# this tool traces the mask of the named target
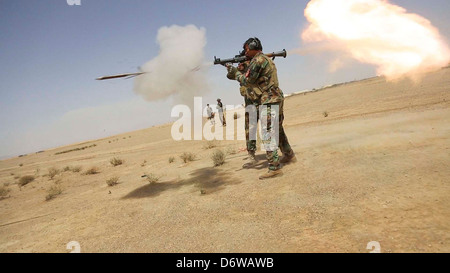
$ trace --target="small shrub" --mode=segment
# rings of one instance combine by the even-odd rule
[[[93,147],[95,147],[98,145],[94,144],[93,145],[81,147],[69,150],[67,150],[55,153],[55,155],[57,155],[71,152],[76,151],[78,151]]]
[[[122,165],[124,161],[122,159],[116,158],[114,158],[110,160],[110,162],[114,167],[120,165]]]
[[[158,182],[161,177],[162,176],[158,176],[152,173],[147,175],[146,176],[146,177],[148,181],[150,184],[154,184],[154,183]]]
[[[211,158],[214,164],[214,166],[219,166],[224,164],[225,162],[225,157],[226,157],[224,152],[220,150],[215,150],[212,155]]]
[[[53,180],[54,177],[60,173],[60,170],[56,168],[53,167],[48,170],[48,175],[51,181],[52,180]]]
[[[0,198],[6,197],[9,193],[11,190],[5,186],[0,186]]]
[[[194,161],[195,159],[195,155],[191,153],[184,152],[180,157],[183,161],[185,163],[186,163],[190,161]]]
[[[54,185],[55,186],[51,186],[47,191],[46,201],[48,201],[54,198],[62,193],[62,189],[58,186]]]
[[[63,172],[71,171],[71,167],[69,166],[67,166],[63,168]]]
[[[31,175],[27,175],[22,177],[19,179],[18,185],[21,187],[26,185],[36,179],[35,178],[35,177]]]
[[[145,159],[141,165],[141,167],[144,167],[146,165],[147,161]]]
[[[67,150],[60,152],[54,154],[57,155],[68,153],[75,151],[81,151],[85,149],[91,148],[97,146],[97,144],[94,144],[90,146],[85,146],[80,148],[70,149],[72,150]]]
[[[323,114],[324,117],[328,117],[328,112],[324,111]]]
[[[216,147],[217,145],[218,144],[214,141],[206,141],[208,142],[204,145],[204,149],[211,149]]]
[[[99,173],[99,169],[96,167],[92,167],[90,168],[85,172],[83,173],[86,175],[91,175]]]
[[[82,167],[80,166],[75,166],[71,168],[72,172],[75,172],[76,173],[81,171]]]
[[[169,163],[173,163],[175,160],[176,159],[172,156],[170,157],[169,158]]]
[[[227,147],[226,152],[226,154],[231,155],[233,155],[237,153],[237,150],[235,148],[231,147]]]
[[[114,186],[118,184],[119,178],[118,176],[115,176],[111,178],[106,181],[107,185],[110,186]]]

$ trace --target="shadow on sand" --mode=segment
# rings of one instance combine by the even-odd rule
[[[155,197],[168,190],[178,189],[187,186],[193,186],[197,188],[198,192],[202,191],[206,194],[213,193],[222,190],[227,186],[241,183],[241,181],[235,178],[231,173],[215,168],[210,167],[197,170],[190,173],[191,178],[183,180],[174,180],[148,184],[136,189],[125,196],[121,198],[123,199],[142,198]]]

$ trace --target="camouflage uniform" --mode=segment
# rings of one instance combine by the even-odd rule
[[[284,119],[283,110],[284,95],[279,86],[276,67],[272,60],[260,52],[253,57],[245,74],[238,71],[229,72],[228,78],[233,78],[241,83],[241,85],[246,87],[249,97],[256,98],[252,101],[257,101],[260,106],[260,117],[267,117],[267,123],[265,118],[261,121],[262,129],[262,142],[266,150],[266,155],[269,165],[269,170],[276,170],[280,168],[279,158],[277,150],[278,146],[284,155],[293,155],[293,151],[290,146],[282,124]],[[278,145],[274,146],[274,139],[278,138]],[[271,121],[277,121],[278,125],[271,124]],[[276,135],[276,128],[277,126],[279,135]]]

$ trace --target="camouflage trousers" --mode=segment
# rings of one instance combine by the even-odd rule
[[[261,129],[262,139],[262,143],[266,152],[266,157],[268,161],[269,165],[269,169],[274,170],[281,168],[279,160],[278,149],[279,147],[283,155],[291,155],[293,151],[290,145],[286,134],[283,127],[284,114],[283,113],[283,102],[279,103],[260,105]]]

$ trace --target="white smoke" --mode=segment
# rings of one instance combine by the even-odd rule
[[[193,97],[202,95],[208,91],[208,86],[205,73],[206,71],[198,68],[204,63],[204,48],[206,44],[205,29],[194,26],[195,25],[180,26],[175,25],[170,27],[163,27],[159,29],[157,36],[157,41],[160,46],[160,51],[158,56],[141,66],[141,70],[148,73],[143,74],[135,78],[134,87],[134,91],[148,101],[153,101],[170,97],[171,96],[176,103],[181,103],[189,105],[193,104]]]
[[[397,78],[406,74],[417,73],[434,69],[447,65],[450,60],[450,51],[437,30],[428,20],[416,14],[408,13],[404,8],[391,4],[386,0],[311,0],[305,10],[305,15],[311,25],[300,35],[305,43],[314,43],[313,48],[296,50],[292,53],[306,54],[316,51],[339,51],[338,57],[330,65],[330,69],[334,70],[345,64],[349,58],[355,59],[363,63],[371,64],[377,66],[377,73],[390,78]],[[315,50],[316,46],[320,47]]]

